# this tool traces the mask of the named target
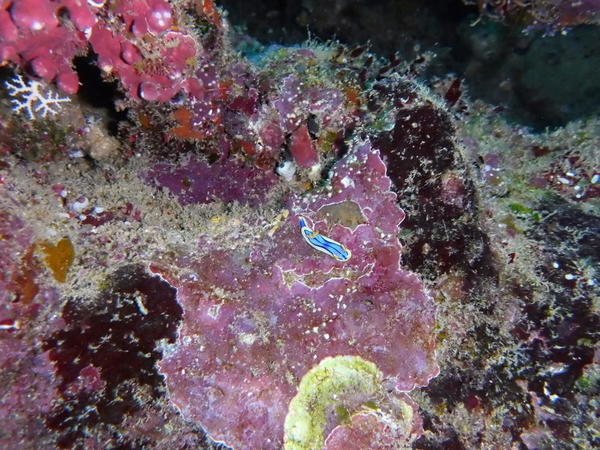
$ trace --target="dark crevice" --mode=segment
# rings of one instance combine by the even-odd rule
[[[117,129],[118,123],[127,119],[127,111],[117,111],[116,106],[116,101],[124,98],[119,89],[119,85],[118,81],[107,81],[103,79],[101,72],[95,63],[94,58],[87,57],[78,57],[74,59],[74,66],[80,81],[80,86],[77,96],[80,102],[93,108],[102,109],[108,117],[108,121],[107,125],[109,132],[113,135],[117,135]]]

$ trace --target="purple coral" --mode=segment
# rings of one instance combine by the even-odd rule
[[[42,416],[51,410],[55,395],[55,388],[58,383],[53,376],[54,371],[47,352],[42,352],[39,348],[43,334],[58,329],[62,323],[61,319],[48,313],[60,303],[56,289],[46,286],[42,281],[42,271],[33,254],[33,232],[21,219],[0,210],[0,271],[1,275],[0,280],[0,421],[3,425],[0,435],[0,448],[28,447],[39,438],[47,435]]]
[[[178,197],[179,202],[184,205],[194,203],[209,203],[215,201],[231,202],[236,201],[254,206],[264,203],[266,199],[265,196],[274,185],[278,182],[278,178],[272,173],[266,172],[256,169],[243,166],[232,160],[219,161],[211,166],[195,159],[190,159],[187,163],[178,166],[173,164],[161,163],[154,166],[152,170],[142,175],[145,180],[161,187],[167,188]]]
[[[289,404],[302,377],[320,361],[329,356],[356,355],[376,364],[397,391],[407,391],[424,384],[439,371],[434,360],[434,307],[419,278],[400,267],[400,246],[396,234],[405,214],[398,207],[380,154],[366,143],[356,145],[347,158],[334,166],[331,195],[317,199],[295,196],[289,199],[290,219],[269,239],[257,238],[249,255],[209,245],[203,258],[179,262],[187,275],[176,276],[168,270],[154,268],[178,288],[177,298],[184,310],[184,319],[177,344],[159,366],[166,377],[171,399],[184,415],[202,425],[213,438],[231,445],[252,448],[280,448],[283,441],[283,426]],[[301,214],[311,218],[318,230],[347,246],[354,255],[348,263],[342,263],[312,250],[302,239],[296,217]]]

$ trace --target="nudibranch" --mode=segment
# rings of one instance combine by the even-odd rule
[[[350,250],[342,244],[324,236],[317,232],[309,228],[304,218],[300,216],[299,221],[301,232],[304,239],[309,245],[317,250],[327,254],[339,261],[344,262],[349,260],[351,256]]]

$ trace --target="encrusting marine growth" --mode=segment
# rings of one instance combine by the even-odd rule
[[[428,52],[411,60],[378,58],[365,46],[350,47],[334,42],[265,47],[232,27],[212,0],[17,0],[0,2],[0,56],[8,99],[0,105],[0,448],[187,448],[292,449],[501,448],[598,447],[597,407],[600,354],[597,343],[600,172],[598,120],[594,118],[539,135],[505,121],[496,110],[468,99],[464,82],[454,76],[434,80],[432,88],[417,80],[432,56]],[[547,27],[594,16],[587,2],[562,2]],[[482,11],[499,15],[520,9],[537,14],[551,2],[477,2]]]

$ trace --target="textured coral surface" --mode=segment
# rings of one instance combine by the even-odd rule
[[[378,152],[366,143],[356,145],[332,170],[331,193],[324,198],[295,196],[288,199],[290,214],[287,221],[267,240],[260,233],[240,252],[206,244],[203,250],[208,253],[197,261],[185,261],[185,276],[173,280],[168,270],[158,271],[177,288],[185,319],[177,345],[159,365],[166,376],[171,398],[182,412],[202,424],[213,438],[238,446],[280,448],[283,438],[283,421],[297,385],[307,371],[326,356],[357,355],[374,363],[399,391],[410,391],[417,385],[424,385],[438,372],[433,357],[434,308],[417,276],[399,268],[400,246],[395,234],[404,215],[398,207]],[[296,216],[317,217],[324,207],[356,204],[365,223],[354,227],[315,219],[315,228],[346,245],[353,252],[350,261],[343,263],[318,253],[303,243]]]
[[[600,444],[599,420],[598,273],[600,249],[600,136],[597,116],[540,133],[506,120],[499,108],[468,99],[469,85],[457,75],[430,76],[437,63],[433,53],[413,48],[414,58],[380,58],[367,47],[312,40],[296,46],[262,45],[228,23],[226,13],[210,0],[118,0],[112,1],[18,0],[0,2],[0,59],[5,98],[0,103],[0,448],[217,448],[280,449],[597,448]],[[547,124],[582,115],[571,110],[584,89],[593,105],[593,77],[572,87],[568,55],[594,74],[593,29],[578,30],[570,40],[535,38],[521,51],[537,61],[559,58],[552,96],[542,96],[535,88],[544,64],[530,64],[526,71],[506,52],[499,23],[489,25],[486,16],[549,32],[596,19],[595,2],[505,2],[480,2],[482,27],[460,32],[476,54],[472,64],[506,61],[492,80],[511,75],[504,92],[543,112],[537,119]],[[392,6],[335,0],[313,16],[329,23],[377,24],[376,12]],[[406,24],[416,20],[418,7],[410,2],[397,2],[391,18],[406,10]],[[313,1],[300,2],[306,13],[315,10]],[[425,16],[416,29],[440,20]],[[348,20],[359,10],[361,21]]]

